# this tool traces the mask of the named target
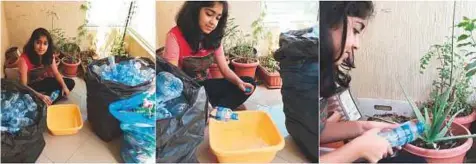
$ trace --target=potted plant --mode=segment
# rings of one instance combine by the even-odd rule
[[[476,26],[475,22],[465,17],[464,17],[463,21],[456,26],[463,29],[464,33],[459,36],[456,41],[458,43],[457,50],[453,54],[451,42],[447,42],[441,45],[433,45],[428,53],[423,56],[420,60],[421,74],[426,68],[430,60],[434,57],[438,59],[441,65],[437,68],[439,77],[438,79],[433,81],[432,100],[436,100],[434,97],[437,96],[437,93],[442,91],[449,87],[450,84],[454,83],[454,90],[459,90],[456,92],[455,99],[449,100],[454,102],[454,108],[459,109],[465,109],[453,120],[457,123],[461,124],[467,128],[470,128],[471,123],[476,120],[476,112],[467,101],[470,95],[474,92],[474,88],[470,87],[470,81],[474,74],[475,70],[473,70],[474,66],[474,61],[471,65],[466,63],[470,60],[469,55],[476,53],[476,52],[469,50],[476,45],[472,32]],[[460,81],[454,81],[455,75],[462,72],[464,75]],[[430,109],[434,105],[434,101],[430,101],[423,104]],[[454,114],[457,110],[453,110],[450,114]]]
[[[434,82],[435,87],[432,93],[430,101],[420,109],[416,106],[414,101],[410,99],[404,89],[403,91],[415,114],[417,119],[424,124],[425,129],[423,134],[414,142],[405,146],[404,149],[411,153],[425,158],[430,163],[436,162],[453,163],[461,163],[465,160],[466,152],[471,148],[475,134],[471,134],[468,128],[455,121],[459,114],[472,109],[454,105],[466,103],[459,97],[467,93],[466,82],[468,77],[472,77],[476,71],[476,61],[468,65],[458,63],[459,59],[465,59],[457,54],[450,42],[445,44],[432,46],[435,48],[421,59],[423,70],[432,56],[437,55],[443,65],[439,68],[440,72],[439,80]],[[474,23],[476,20],[470,20],[466,18],[457,27],[463,27],[465,31],[470,31],[475,28]],[[458,43],[473,36],[463,34],[458,37]],[[458,44],[458,48],[464,47],[466,43]],[[474,45],[474,40],[467,45]],[[460,64],[464,67],[463,68],[457,67]],[[468,52],[463,50],[460,52]],[[467,55],[473,52],[469,52]]]
[[[260,64],[258,68],[258,75],[264,82],[267,88],[273,89],[277,89],[281,88],[282,84],[282,80],[278,71],[279,67],[278,62],[274,60],[273,53],[271,50],[270,52],[267,56],[263,56],[259,58]]]
[[[230,64],[231,54],[230,56],[231,48],[235,45],[239,35],[241,32],[238,25],[235,24],[235,18],[230,17],[227,21],[227,25],[225,29],[225,33],[222,41],[226,59],[228,64]],[[209,70],[212,79],[217,79],[224,78],[224,77],[215,61],[210,65]]]
[[[268,33],[266,29],[263,21],[266,14],[265,9],[260,15],[257,20],[253,21],[251,27],[252,25],[252,32],[251,39],[249,39],[250,35],[246,35],[237,40],[237,44],[231,49],[231,53],[235,58],[231,60],[232,64],[233,65],[238,76],[248,76],[254,78],[257,66],[259,65],[259,61],[257,57],[257,49],[254,47],[258,46],[260,40],[266,37]]]
[[[63,66],[64,64],[64,72],[66,76],[75,77],[77,74],[78,66],[80,65],[81,61],[79,57],[80,50],[79,45],[73,42],[68,42],[61,47],[60,50],[65,53],[65,57],[61,59]]]

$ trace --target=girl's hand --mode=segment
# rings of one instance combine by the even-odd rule
[[[249,95],[253,93],[255,88],[254,87],[253,85],[249,83],[241,82],[238,86],[244,93],[245,91],[245,95]],[[250,88],[250,91],[248,92],[246,92],[246,88]]]
[[[51,98],[48,96],[44,95],[40,93],[39,92],[37,96],[44,102],[46,102],[44,103],[48,105],[48,106],[52,104]]]
[[[70,90],[66,87],[65,86],[62,90],[62,95],[66,97],[69,96],[70,92]]]
[[[377,128],[384,129],[393,129],[398,127],[400,125],[398,124],[393,124],[381,122],[373,121],[361,121],[361,125],[362,125],[363,132],[365,132],[371,129]]]
[[[369,130],[362,135],[356,138],[349,143],[351,145],[356,146],[356,149],[359,150],[358,155],[360,158],[364,158],[370,162],[371,163],[376,163],[383,158],[393,155],[393,151],[391,146],[389,142],[384,138],[378,135],[378,134],[382,129],[378,128],[374,128],[374,129]]]

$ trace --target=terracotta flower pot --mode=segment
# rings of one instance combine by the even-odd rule
[[[224,77],[219,68],[217,64],[215,63],[211,63],[213,64],[209,67],[209,71],[212,79],[219,79],[224,78]],[[228,65],[230,62],[228,59],[227,61]]]
[[[464,126],[468,129],[470,129],[471,124],[476,120],[476,112],[473,108],[473,112],[470,115],[461,117],[456,117],[454,121],[455,122],[460,124]]]
[[[240,63],[235,61],[238,59],[234,59],[231,61],[233,66],[234,66],[234,70],[236,74],[240,77],[244,77],[245,76],[253,78],[255,78],[256,69],[259,64],[259,61],[257,60],[253,63]]]
[[[263,66],[259,65],[258,70],[258,76],[263,80],[266,87],[270,89],[280,89],[282,85],[282,80],[280,76],[279,72],[270,72],[266,70]]]
[[[455,148],[438,150],[421,148],[410,144],[407,144],[403,149],[412,154],[423,157],[427,160],[428,163],[463,163],[467,152],[471,147],[473,142],[473,138],[468,138],[463,144]],[[453,134],[458,135],[465,135],[470,134],[469,130],[462,125],[458,123],[453,122],[452,126],[451,127]]]
[[[82,61],[78,61],[77,63],[72,64],[65,62],[66,57],[65,59],[64,57],[61,61],[64,66],[64,70],[65,76],[73,77],[77,76],[78,65],[79,66],[81,62]]]

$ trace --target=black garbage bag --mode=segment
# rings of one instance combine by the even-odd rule
[[[9,92],[17,92],[25,94],[29,94],[33,99],[37,105],[37,112],[36,119],[33,118],[34,124],[25,127],[19,131],[15,134],[13,134],[6,132],[1,131],[1,163],[34,163],[38,158],[43,150],[45,146],[45,142],[43,134],[46,129],[46,104],[37,97],[35,95],[33,91],[22,85],[17,81],[2,79],[1,82],[1,90]]]
[[[318,39],[310,37],[303,37],[304,34],[313,31],[308,29],[288,32],[280,35],[280,47],[275,54],[275,59],[279,62],[281,79],[283,79],[283,85],[281,90],[284,108],[285,119],[286,128],[301,151],[311,162],[317,162],[318,158],[318,125],[319,87],[319,80]]]
[[[157,56],[156,63],[156,72],[157,74],[163,71],[173,74],[183,82],[183,91],[182,93],[188,103],[188,107],[180,113],[171,118],[158,120],[156,124],[156,139],[157,141],[156,162],[161,163],[194,163],[198,162],[195,153],[196,149],[203,140],[208,110],[207,105],[208,100],[206,94],[205,89],[193,80],[178,68],[165,61],[162,57]]]
[[[143,92],[153,86],[152,79],[136,86],[130,86],[112,81],[104,80],[97,74],[94,72],[92,67],[95,65],[99,66],[104,64],[108,64],[108,59],[106,58],[101,60],[93,61],[88,67],[88,71],[86,75],[87,99],[87,118],[95,134],[104,141],[108,142],[120,136],[121,135],[120,122],[109,113],[109,104],[120,99],[126,99],[135,94]],[[155,64],[150,59],[141,57],[136,59],[141,60],[143,65],[150,68],[155,69]],[[115,56],[115,62],[118,63],[122,61],[127,61],[135,58],[131,57]]]

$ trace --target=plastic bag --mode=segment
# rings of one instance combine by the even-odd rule
[[[154,134],[155,129],[154,124],[130,124],[124,123],[120,125],[123,131],[124,137],[123,142],[121,146],[121,156],[125,163],[155,163],[155,147],[156,143],[155,136],[155,132]]]
[[[33,125],[27,126],[21,129],[16,134],[12,134],[7,132],[1,132],[1,163],[11,163],[15,162],[24,163],[32,163],[36,161],[45,147],[45,142],[43,134],[46,129],[46,106],[43,101],[36,97],[33,92],[26,87],[22,85],[17,81],[2,79],[1,88],[2,91],[11,92],[19,92],[25,94],[30,94],[34,101],[37,105],[36,119],[34,119]]]
[[[152,83],[153,79],[132,87],[127,85],[101,79],[93,70],[94,64],[99,66],[108,63],[108,58],[103,59],[92,62],[88,67],[88,71],[86,75],[87,99],[87,117],[95,134],[104,141],[108,142],[121,135],[121,131],[119,121],[111,115],[108,109],[110,103],[114,102],[121,99],[126,99],[138,93],[142,93],[155,85]],[[136,60],[142,61],[142,66],[143,66],[155,69],[155,65],[149,58],[137,58]],[[115,61],[116,63],[133,59],[132,57],[115,57]]]
[[[312,28],[307,29],[287,32],[280,35],[280,47],[275,54],[275,58],[280,64],[280,74],[283,81],[283,86],[281,91],[283,99],[283,108],[286,119],[286,128],[301,151],[311,162],[317,162],[318,156],[318,133],[319,91],[319,65],[318,56],[319,52],[317,38],[311,37],[302,37],[307,33],[311,32]]]
[[[175,116],[164,119],[159,119],[156,123],[156,137],[157,141],[156,154],[156,162],[161,163],[193,163],[198,161],[195,155],[196,149],[203,140],[204,134],[204,129],[206,125],[207,103],[207,98],[205,89],[198,84],[178,68],[168,63],[161,57],[157,55],[156,62],[156,74],[165,71],[171,73],[183,81],[183,88],[182,97],[178,97],[179,103],[181,98],[185,99],[187,104],[185,109],[178,105]]]

